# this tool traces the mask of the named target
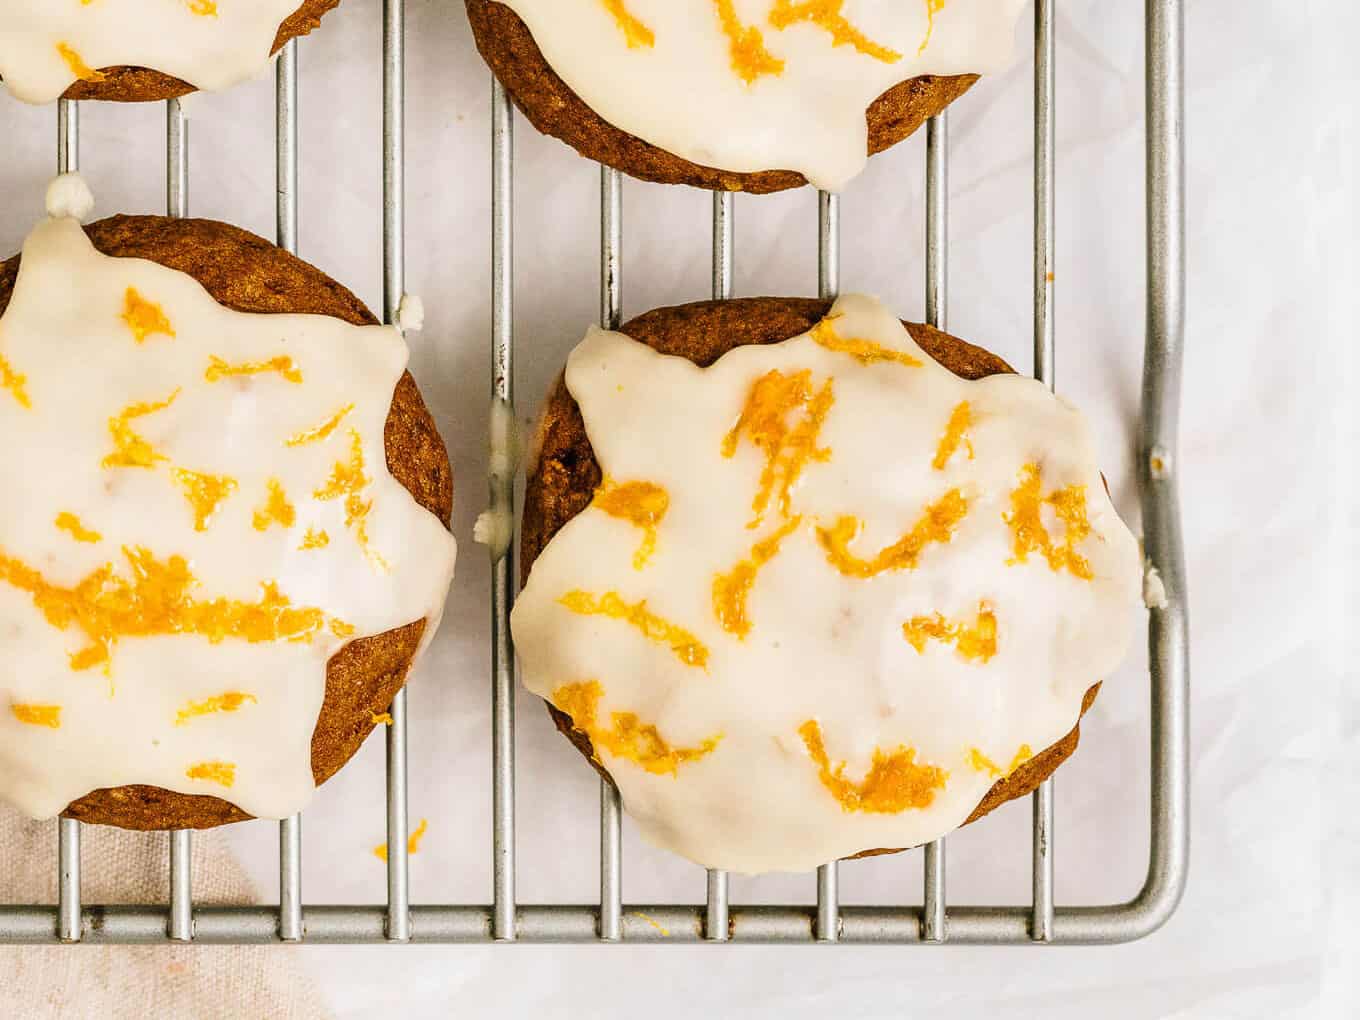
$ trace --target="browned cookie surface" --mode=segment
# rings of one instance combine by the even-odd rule
[[[743,345],[776,343],[806,332],[829,312],[831,301],[768,297],[697,303],[653,310],[623,325],[620,331],[664,354],[685,357],[702,367],[710,365],[729,350]],[[602,477],[580,410],[560,376],[545,403],[535,443],[538,455],[530,466],[521,533],[522,577],[527,580],[532,564],[558,530],[590,503]],[[923,324],[903,323],[916,343],[938,363],[960,377],[971,380],[1013,371],[1002,359],[979,347]],[[1043,750],[991,787],[967,821],[971,822],[1008,801],[1031,792],[1076,750],[1080,729],[1076,725],[1064,738]],[[547,705],[557,726],[606,778],[608,774],[596,756],[589,736],[573,726],[569,716]],[[1082,704],[1082,714],[1094,703],[1099,683],[1088,689]],[[863,850],[858,856],[895,852],[896,847]]]
[[[134,66],[114,66],[97,69],[104,77],[100,80],[83,80],[73,83],[62,96],[66,99],[77,100],[88,99],[131,102],[161,100],[179,97],[194,91],[195,87],[182,80],[156,70]],[[320,24],[321,17],[339,4],[341,0],[303,0],[300,6],[281,23],[270,53],[275,52],[292,38],[308,34]]]
[[[356,325],[376,324],[377,320],[356,296],[309,264],[253,234],[217,221],[141,216],[113,216],[84,228],[96,248],[108,256],[144,258],[193,276],[219,303],[238,311],[257,313],[309,313],[330,315]],[[324,701],[312,738],[312,770],[318,785],[332,775],[353,755],[402,685],[426,624],[420,619],[395,630],[351,642],[329,660]],[[421,505],[447,524],[452,508],[452,475],[444,444],[409,372],[397,384],[385,426],[386,460],[391,473]],[[65,813],[82,821],[137,829],[204,828],[250,817],[238,808],[217,797],[176,793],[154,787],[135,785],[94,791],[71,804]],[[18,255],[0,265],[0,315],[9,303],[21,260]]]
[[[561,139],[583,155],[648,181],[687,184],[703,188],[764,194],[804,185],[807,179],[798,172],[776,169],[744,174],[701,166],[673,154],[609,124],[595,112],[557,75],[544,57],[527,26],[512,9],[494,0],[465,0],[478,48],[519,108],[538,130]],[[869,155],[875,154],[906,138],[968,89],[977,79],[976,75],[922,76],[902,82],[882,94],[867,110]]]

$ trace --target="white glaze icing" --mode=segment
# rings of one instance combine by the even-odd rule
[[[425,314],[424,302],[418,295],[407,293],[402,295],[398,307],[396,319],[398,327],[404,333],[410,331],[419,331],[423,329]]]
[[[56,217],[39,224],[26,241],[15,291],[0,323],[0,356],[20,385],[0,389],[0,431],[6,438],[0,486],[0,795],[33,817],[49,817],[92,789],[134,783],[223,797],[255,816],[281,818],[301,809],[312,793],[310,740],[323,698],[326,663],[346,642],[425,618],[427,641],[438,625],[454,564],[456,544],[436,517],[420,507],[387,471],[382,434],[395,386],[407,363],[407,348],[394,327],[357,327],[323,315],[246,315],[219,306],[193,278],[145,260],[107,257],[95,251],[74,218]],[[273,582],[294,608],[319,609],[327,624],[307,641],[225,639],[215,644],[197,630],[120,637],[109,645],[107,663],[78,669],[69,657],[98,643],[78,621],[54,617],[21,570],[39,572],[45,584],[69,590],[107,564],[113,569],[109,588],[131,579],[127,551],[141,548],[162,564],[181,555],[197,582],[187,593],[200,603],[218,598],[258,604],[264,583]],[[147,467],[103,466],[115,447],[109,423],[132,403],[161,401],[178,392],[166,408],[130,419],[134,432],[165,458]],[[342,495],[321,499],[339,463],[349,464],[357,442],[366,483],[354,486],[360,502],[370,501],[365,548]],[[174,472],[180,469],[230,477],[236,485],[196,531],[196,514]],[[153,331],[139,343],[124,316],[129,288],[157,306],[174,335]],[[277,370],[208,378],[214,357],[237,366],[287,358]],[[234,765],[232,786],[186,775],[205,761]],[[188,705],[239,693],[236,709],[179,718]],[[290,524],[267,512],[271,480],[294,510]],[[351,406],[333,432],[310,443],[287,444]],[[57,727],[37,722],[26,705],[60,708]],[[307,538],[325,531],[329,544],[308,548]]]
[[[776,345],[737,347],[706,369],[594,327],[570,356],[565,375],[606,478],[618,485],[641,480],[663,487],[670,501],[657,527],[655,548],[639,569],[640,528],[593,505],[565,525],[540,554],[515,607],[512,626],[527,688],[559,702],[564,685],[599,681],[598,726],[617,712],[633,713],[672,748],[713,749],[658,775],[594,740],[644,837],[706,866],[749,872],[801,870],[869,848],[914,846],[958,827],[996,779],[973,750],[1005,772],[1025,744],[1037,753],[1071,730],[1087,688],[1107,675],[1126,654],[1143,575],[1137,544],[1107,499],[1084,417],[1033,380],[1011,375],[966,383],[930,360],[884,307],[866,296],[844,296],[832,310],[834,334],[906,353],[921,364],[864,363],[804,335]],[[775,369],[787,376],[808,369],[813,389],[829,384],[835,397],[814,444],[827,455],[809,460],[791,490],[788,516],[773,501],[759,527],[748,528],[765,458],[747,436],[722,453],[755,382]],[[1005,518],[1028,463],[1040,466],[1042,493],[1082,486],[1092,532],[1075,547],[1090,567],[1090,580],[1052,567],[1040,552],[1016,563],[1015,537]],[[946,770],[948,778],[927,806],[880,812],[847,809],[822,779],[800,727],[811,720],[819,725],[830,767],[845,761],[844,779],[857,784],[869,773],[875,754],[913,748],[916,763]],[[868,559],[912,529],[926,507],[956,488],[968,506],[950,541],[925,544],[914,568],[850,577],[833,566],[816,533],[848,513],[864,523],[849,552]],[[802,518],[757,575],[747,605],[751,629],[743,639],[723,627],[715,611],[713,583],[793,517]],[[560,600],[575,590],[600,600],[608,591],[685,630],[708,651],[703,668],[621,619],[574,612]],[[988,660],[969,659],[944,641],[908,642],[903,623],[940,612],[950,621],[974,619],[984,602],[996,617],[996,648]],[[943,468],[934,467],[952,412],[966,400],[972,422]],[[1047,506],[1041,518],[1059,545],[1066,531]]]
[[[82,76],[72,64],[91,70],[125,65],[152,68],[188,82],[197,88],[210,91],[223,90],[262,71],[267,65],[280,22],[299,7],[301,0],[42,0],[0,0],[0,75],[16,98],[33,103],[50,103]]]
[[[1143,592],[1143,601],[1146,608],[1160,610],[1168,607],[1168,599],[1165,584],[1156,566],[1149,560],[1145,560],[1144,569]]]
[[[698,164],[739,173],[778,169],[798,170],[819,187],[838,191],[864,167],[867,145],[866,108],[896,83],[924,74],[991,73],[1005,68],[1012,59],[1016,21],[1024,0],[847,0],[841,5],[783,0],[734,0],[730,7],[743,29],[759,31],[767,54],[783,68],[746,80],[736,72],[722,15],[727,0],[623,0],[621,5],[598,0],[502,0],[524,20],[549,64],[592,109],[614,126]],[[801,9],[838,6],[848,28],[859,31],[863,47],[847,41],[837,46],[832,31],[797,16]],[[626,32],[610,6],[630,14],[649,36]],[[789,21],[779,18],[781,8],[793,12]]]

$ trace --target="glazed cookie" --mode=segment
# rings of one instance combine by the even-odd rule
[[[20,255],[0,265],[0,430],[7,438],[0,484],[0,795],[34,818],[56,815],[138,829],[205,827],[245,818],[290,816],[357,750],[403,684],[412,663],[437,628],[454,565],[455,544],[447,529],[453,487],[447,454],[406,366],[407,348],[397,329],[382,326],[352,293],[294,256],[243,230],[208,220],[115,216],[84,228],[70,215],[53,215],[32,231]],[[84,186],[68,175],[49,192],[53,213],[71,212],[59,195]]]
[[[868,156],[896,144],[966,91],[980,74],[1001,70],[1010,61],[1021,0],[637,0],[465,0],[478,47],[517,105],[539,130],[562,139],[585,156],[649,181],[688,184],[710,189],[767,193],[811,183],[837,191],[861,170]]]
[[[262,72],[271,55],[291,39],[309,33],[340,0],[261,0],[244,3],[222,0],[69,0],[35,3],[30,0],[0,0],[0,76],[15,96],[30,103],[47,103],[59,98],[78,100],[147,101],[174,98],[197,90],[220,91]]]
[[[846,296],[835,302],[763,298],[701,303],[649,312],[614,333],[591,329],[546,403],[530,468],[522,537],[525,583],[511,619],[525,686],[548,701],[560,729],[615,783],[645,838],[705,866],[751,873],[809,869],[832,859],[924,844],[1033,789],[1074,751],[1079,719],[1128,647],[1141,579],[1137,542],[1113,511],[1082,414],[988,352],[926,326],[901,323],[870,297]]]

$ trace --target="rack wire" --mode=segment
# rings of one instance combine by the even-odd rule
[[[0,906],[0,943],[161,943],[650,942],[1018,944],[1092,944],[1131,941],[1153,932],[1174,912],[1185,884],[1188,862],[1188,623],[1176,462],[1184,317],[1184,229],[1182,0],[1146,0],[1147,319],[1138,466],[1147,556],[1164,580],[1168,601],[1149,618],[1151,816],[1148,873],[1141,891],[1128,902],[1098,906],[1054,905],[1054,784],[1050,778],[1033,794],[1032,899],[1030,907],[951,906],[946,899],[946,840],[923,847],[922,905],[841,906],[838,895],[839,861],[817,869],[815,905],[733,906],[726,872],[709,871],[704,905],[624,905],[621,806],[613,786],[601,781],[599,904],[519,905],[515,890],[514,656],[509,627],[516,577],[513,543],[492,565],[493,893],[491,905],[412,905],[409,886],[406,693],[397,694],[387,730],[387,904],[374,906],[303,904],[300,814],[279,822],[279,904],[249,907],[196,907],[192,900],[191,831],[170,835],[170,886],[165,904],[104,906],[81,903],[81,823],[57,821],[58,903],[54,906]],[[1036,0],[1034,96],[1034,376],[1054,387],[1054,0]],[[502,86],[492,78],[492,304],[491,349],[493,425],[513,411],[513,108]],[[404,283],[404,0],[383,0],[383,321],[395,322]],[[946,328],[948,248],[948,116],[943,112],[926,127],[926,321]],[[276,65],[277,242],[291,252],[297,251],[298,43],[290,41]],[[622,203],[619,171],[601,167],[600,319],[615,328],[622,318]],[[188,126],[178,100],[167,102],[167,214],[184,217],[188,210]],[[818,194],[818,291],[824,299],[837,295],[840,272],[839,196]],[[732,296],[734,195],[714,193],[712,216],[712,297]],[[79,166],[79,104],[58,102],[58,172]],[[491,505],[514,513],[514,473],[494,461],[489,474]]]

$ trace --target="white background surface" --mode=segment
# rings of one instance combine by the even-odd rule
[[[1129,947],[1084,949],[584,947],[313,947],[297,954],[343,1016],[400,1015],[675,1016],[1250,1017],[1355,1015],[1357,991],[1337,964],[1355,952],[1357,727],[1347,632],[1354,556],[1352,367],[1355,330],[1355,4],[1188,0],[1189,315],[1181,465],[1193,632],[1193,831],[1191,884],[1181,909],[1158,935]],[[464,550],[442,635],[411,684],[411,814],[431,827],[411,870],[416,902],[486,902],[490,896],[488,563],[469,533],[484,500],[489,308],[489,81],[456,0],[408,0],[408,288],[426,299],[426,330],[412,337],[413,368],[449,444],[457,479],[456,532]],[[1065,0],[1058,11],[1058,388],[1090,413],[1120,511],[1138,529],[1131,463],[1143,333],[1142,5],[1128,0]],[[950,331],[994,349],[1023,371],[1030,363],[1031,67],[1027,43],[1013,72],[984,81],[952,108]],[[301,48],[301,252],[380,310],[380,3],[347,0]],[[517,381],[521,418],[529,419],[567,352],[597,315],[598,170],[517,120]],[[1147,684],[1141,648],[1107,685],[1083,729],[1082,749],[1058,776],[1057,900],[1089,904],[1131,897],[1142,881],[1147,847]],[[518,728],[519,890],[523,902],[584,902],[597,896],[597,780],[531,699],[521,696]],[[923,133],[875,160],[844,197],[844,289],[876,292],[910,319],[923,316]],[[273,236],[273,88],[268,79],[192,103],[190,210]],[[379,902],[384,895],[381,738],[318,795],[303,832],[308,902]],[[625,183],[625,314],[709,296],[709,195],[629,181]],[[98,213],[164,211],[163,106],[85,106],[81,164],[96,193]],[[808,191],[737,201],[737,294],[815,292],[816,196]],[[1020,801],[948,840],[951,903],[1028,902],[1030,806]],[[55,113],[4,101],[0,155],[0,251],[17,251],[54,163]],[[625,899],[701,902],[703,872],[640,844],[626,832]],[[844,900],[920,902],[919,852],[843,865]],[[252,822],[223,835],[243,856],[265,901],[276,895],[276,827]],[[733,880],[734,902],[812,901],[812,876]]]

